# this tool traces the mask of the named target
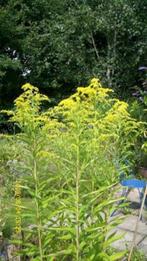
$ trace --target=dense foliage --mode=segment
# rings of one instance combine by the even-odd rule
[[[40,94],[37,88],[27,84],[22,87],[23,93],[15,100],[14,111],[7,111],[7,114],[11,116],[10,120],[16,123],[20,129],[20,133],[10,138],[14,149],[13,156],[15,160],[9,162],[8,167],[14,182],[18,180],[22,190],[21,207],[22,211],[18,212],[22,219],[20,234],[15,233],[14,226],[12,228],[12,235],[13,242],[18,245],[18,249],[23,257],[29,256],[33,260],[97,260],[102,261],[106,260],[113,261],[117,260],[123,256],[126,252],[116,253],[111,248],[111,243],[118,239],[113,230],[120,221],[119,217],[110,218],[112,211],[116,208],[115,204],[118,200],[115,195],[116,185],[119,179],[120,171],[127,172],[132,166],[134,155],[133,153],[136,140],[140,134],[140,124],[129,115],[127,103],[121,101],[112,97],[112,90],[107,88],[103,88],[97,79],[93,79],[88,87],[79,87],[74,95],[62,101],[55,107],[46,112],[40,110],[41,103],[49,99],[45,96]],[[1,229],[4,230],[6,220],[1,219]],[[24,199],[28,200],[28,204],[23,204]],[[125,163],[127,159],[129,163],[127,167]],[[19,214],[15,213],[15,218]]]
[[[145,64],[146,48],[146,36],[147,32],[146,21],[147,2],[144,0],[89,0],[85,1],[79,0],[64,1],[36,0],[27,1],[21,0],[1,0],[0,7],[0,102],[9,102],[20,93],[19,86],[27,81],[40,87],[42,91],[57,99],[72,91],[75,86],[87,83],[91,77],[99,77],[109,86],[114,88],[123,95],[127,91],[139,82],[138,67]]]

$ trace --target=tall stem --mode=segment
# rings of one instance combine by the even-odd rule
[[[33,175],[35,183],[35,201],[36,209],[37,225],[37,231],[38,235],[39,247],[40,261],[43,261],[43,254],[42,247],[41,232],[41,222],[39,210],[38,194],[38,187],[37,172],[37,167],[36,160],[34,157],[33,168]]]
[[[77,155],[76,166],[76,259],[77,261],[79,260],[80,246],[79,231],[79,225],[80,227],[79,220],[79,189],[80,173],[80,160],[79,155],[80,157],[79,144],[79,136],[78,134],[77,147],[77,153],[76,157]]]

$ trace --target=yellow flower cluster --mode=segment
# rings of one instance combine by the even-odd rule
[[[29,91],[34,91],[38,92],[38,88],[31,85],[32,84],[27,83],[23,85],[22,88],[22,89],[24,92]]]
[[[13,112],[13,116],[11,119],[12,121],[19,122],[19,123],[21,126],[25,126],[26,124],[26,122],[33,122],[36,118],[36,121],[45,121],[45,119],[41,117],[40,119],[39,117],[39,113],[40,105],[43,101],[47,101],[49,100],[48,97],[39,93],[39,89],[38,88],[31,85],[31,84],[28,83],[22,86],[22,90],[24,91],[15,101],[15,111]]]
[[[128,104],[127,103],[122,101],[116,100],[116,101],[112,109],[115,111],[116,109],[118,113],[119,112],[123,114],[128,115],[127,108],[128,110]]]
[[[48,133],[51,139],[57,136],[61,133],[65,135],[69,131],[75,129],[77,126],[77,122],[80,122],[88,131],[93,133],[93,128],[99,132],[99,140],[103,142],[112,138],[111,137],[117,135],[118,126],[122,126],[127,120],[127,123],[125,127],[127,132],[133,129],[135,129],[136,123],[130,120],[128,110],[128,104],[124,102],[117,99],[112,99],[110,95],[113,91],[111,89],[102,87],[100,81],[95,78],[91,80],[89,87],[78,87],[76,93],[72,95],[68,98],[61,101],[58,105],[51,109],[46,113],[40,113],[40,106],[42,101],[48,101],[48,97],[44,95],[40,94],[38,88],[35,87],[29,84],[28,83],[22,86],[23,92],[15,101],[15,112],[9,112],[12,116],[11,120],[19,123],[21,127],[25,126],[29,126],[30,130],[35,128],[41,126],[43,131]]]
[[[112,136],[117,135],[117,131],[118,127],[125,123],[126,120],[129,121],[128,104],[124,102],[117,99],[113,99],[109,96],[112,92],[112,89],[102,87],[99,80],[94,78],[88,87],[78,87],[76,93],[72,95],[68,98],[61,101],[59,105],[53,108],[50,113],[51,118],[60,119],[60,126],[61,122],[70,128],[76,128],[76,121],[80,121],[82,125],[85,124],[86,128],[92,129],[96,127],[99,132],[100,138],[102,142],[102,140],[108,140]],[[52,121],[53,126],[49,129],[59,129],[56,121]],[[129,128],[135,128],[130,126],[132,125],[130,124]],[[113,135],[110,133],[114,131]],[[128,125],[125,127],[128,128]]]
[[[128,104],[122,101],[116,100],[115,98],[115,102],[111,109],[108,111],[106,116],[105,119],[106,122],[112,122],[119,121],[124,117],[128,117],[129,115],[128,110],[127,112],[128,106]]]
[[[72,109],[76,106],[76,102],[71,98],[66,98],[68,99],[65,99],[59,103],[59,106],[64,107],[66,110],[66,108],[71,109]]]
[[[79,104],[83,104],[83,106],[85,106],[90,107],[93,103],[93,101],[97,101],[102,102],[108,97],[110,92],[112,92],[112,90],[107,88],[102,88],[101,84],[100,84],[99,80],[94,78],[88,87],[78,87],[76,93],[68,98],[63,100],[59,103],[58,108],[61,108],[67,110],[72,110],[79,109]]]

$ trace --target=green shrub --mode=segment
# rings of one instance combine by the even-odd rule
[[[26,254],[34,260],[97,260],[101,261],[108,260],[117,260],[123,256],[125,252],[119,253],[111,253],[110,249],[111,243],[117,239],[113,230],[120,221],[120,217],[110,219],[110,215],[115,208],[115,203],[118,199],[115,198],[116,185],[118,181],[120,172],[122,170],[127,173],[133,162],[133,148],[138,137],[140,124],[135,121],[130,115],[127,110],[128,104],[115,99],[110,96],[111,89],[103,88],[97,79],[93,79],[88,87],[80,87],[75,94],[59,103],[59,105],[43,114],[40,109],[41,102],[46,101],[47,97],[39,94],[38,89],[28,84],[23,86],[24,93],[15,101],[15,110],[7,112],[11,117],[11,121],[15,122],[21,130],[21,133],[16,135],[16,145],[19,151],[19,165],[25,174],[17,177],[21,182],[22,189],[26,189],[31,201],[33,201],[34,211],[29,207],[22,210],[22,219],[26,220],[31,218],[34,222],[32,225],[27,227],[22,225],[22,229],[24,236],[21,245],[23,246],[22,255]],[[125,160],[129,160],[128,166],[125,165]]]

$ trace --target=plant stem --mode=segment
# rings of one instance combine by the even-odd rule
[[[41,223],[39,211],[38,195],[38,189],[37,174],[37,168],[36,159],[34,159],[33,173],[35,184],[35,201],[36,209],[37,225],[38,238],[39,244],[39,249],[40,257],[40,261],[43,261],[43,254],[42,247],[41,232]]]
[[[79,150],[79,134],[78,136],[77,149],[77,153],[76,168],[76,260],[78,261],[79,259],[80,246],[79,239],[79,185],[80,173],[79,162],[80,164],[79,153],[80,155]]]

